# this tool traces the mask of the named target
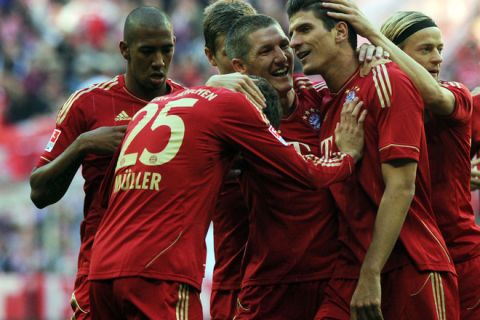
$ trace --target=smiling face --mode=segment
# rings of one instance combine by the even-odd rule
[[[294,50],[297,57],[300,61],[303,67],[304,74],[322,74],[328,63],[335,54],[335,38],[333,33],[335,29],[328,31],[324,26],[323,22],[315,17],[313,11],[299,11],[290,18],[290,26],[289,30],[290,38],[290,45]]]
[[[140,27],[135,30],[135,35],[129,43],[122,41],[120,45],[121,52],[128,63],[126,79],[128,89],[137,96],[145,99],[149,99],[166,93],[166,81],[170,64],[172,60],[174,52],[175,38],[171,29],[168,25],[164,25],[163,27],[151,28]]]
[[[440,29],[436,27],[431,27],[420,30],[409,37],[401,44],[402,50],[420,64],[438,81],[441,64],[443,60],[441,54],[444,46]]]
[[[289,45],[289,39],[278,24],[273,24],[270,26],[259,29],[249,34],[247,40],[249,44],[249,49],[247,57],[244,62],[234,58],[235,69],[240,72],[259,76],[264,78],[276,89],[280,96],[286,95],[293,87],[293,52]]]

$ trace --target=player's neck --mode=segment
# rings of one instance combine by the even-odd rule
[[[332,93],[337,93],[343,86],[352,76],[355,73],[359,66],[358,60],[355,56],[353,51],[349,51],[344,53],[337,56],[335,60],[330,63],[321,74],[327,84],[328,87]]]
[[[168,93],[169,89],[165,81],[163,86],[154,90],[150,89],[151,88],[146,88],[141,85],[136,81],[132,79],[126,73],[125,80],[125,85],[128,91],[136,97],[143,100],[149,101],[155,98],[155,97],[162,96]]]
[[[295,92],[292,88],[284,97],[280,97],[280,103],[282,110],[282,114],[285,116],[289,115],[293,110],[294,109],[295,97]]]

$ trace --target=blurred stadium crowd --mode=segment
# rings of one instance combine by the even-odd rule
[[[177,39],[174,62],[170,68],[170,78],[187,86],[203,83],[213,72],[203,54],[202,11],[208,0],[147,1],[105,0],[0,0],[0,272],[30,273],[37,271],[58,273],[68,275],[74,274],[79,241],[78,228],[82,212],[81,180],[74,182],[75,186],[58,204],[42,210],[35,209],[29,199],[27,178],[51,132],[56,111],[73,91],[117,74],[123,72],[125,64],[118,50],[124,19],[129,11],[142,4],[157,6],[164,9],[172,19]],[[412,1],[404,1],[401,8],[396,1],[366,1],[359,1],[371,17],[377,17],[379,24],[392,12],[401,9],[423,10],[438,21],[442,30],[446,30],[445,72],[441,78],[448,80],[453,79],[464,83],[472,89],[480,84],[480,1],[461,1],[437,0],[423,1],[421,5]],[[283,12],[285,1],[279,0],[250,1],[259,11],[277,18],[286,27],[286,18]]]

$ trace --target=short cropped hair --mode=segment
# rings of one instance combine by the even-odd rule
[[[134,42],[136,30],[139,28],[153,28],[164,27],[172,31],[172,25],[169,18],[164,12],[159,9],[155,7],[145,6],[141,6],[131,11],[128,15],[125,22],[124,27],[123,38],[127,43]]]
[[[204,9],[203,29],[205,41],[205,45],[212,53],[216,53],[216,41],[218,37],[224,35],[226,36],[230,28],[236,21],[244,16],[257,14],[256,10],[248,3],[242,0],[220,0],[212,3]]]
[[[301,11],[312,11],[315,17],[323,22],[325,29],[329,31],[333,29],[336,25],[341,20],[335,19],[327,15],[327,11],[334,11],[324,9],[321,5],[322,1],[316,0],[288,0],[287,5],[287,13],[289,18]],[[357,46],[357,34],[353,27],[347,22],[343,21],[347,24],[348,28],[348,41],[353,50],[356,50]]]
[[[225,49],[227,56],[231,59],[237,58],[246,61],[251,48],[251,44],[248,40],[249,35],[257,30],[269,27],[273,25],[278,25],[277,21],[271,17],[259,14],[258,15],[246,16],[239,19],[230,29],[225,40]]]

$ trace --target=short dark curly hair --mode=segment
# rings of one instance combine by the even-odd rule
[[[322,1],[318,0],[288,0],[286,7],[288,17],[290,18],[297,13],[301,11],[312,11],[316,18],[322,21],[325,28],[329,31],[341,20],[334,19],[327,15],[327,10],[321,6]],[[356,50],[357,46],[357,34],[353,27],[348,23],[344,21],[348,27],[348,41],[353,50]]]

